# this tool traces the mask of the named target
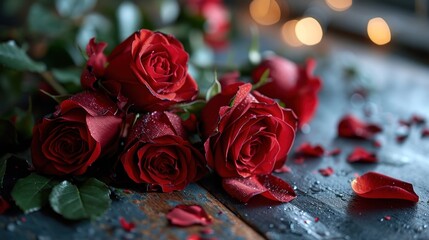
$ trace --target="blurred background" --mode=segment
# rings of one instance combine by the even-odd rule
[[[415,64],[426,67],[429,62],[429,0],[255,0],[249,1],[195,0],[142,0],[138,1],[90,0],[1,0],[0,5],[0,42],[17,47],[24,55],[28,55],[30,63],[40,64],[32,71],[16,71],[11,63],[3,63],[7,68],[0,65],[0,114],[2,121],[0,130],[8,128],[10,121],[14,124],[32,121],[28,115],[39,117],[53,111],[56,102],[38,90],[42,89],[51,95],[65,95],[80,91],[80,74],[85,62],[85,48],[90,38],[108,43],[107,54],[118,44],[138,29],[145,28],[173,34],[183,43],[190,56],[189,68],[203,92],[213,82],[213,71],[225,72],[238,69],[245,75],[249,65],[257,63],[266,54],[276,53],[299,63],[310,57],[319,59],[318,71],[327,66],[324,62],[338,62],[346,75],[357,77],[359,87],[370,88],[372,83],[368,83],[369,75],[379,77],[373,69],[391,56],[407,58]],[[371,55],[367,60],[357,59],[362,51]],[[24,124],[27,132],[31,136],[31,127]],[[360,72],[361,63],[369,68]],[[406,66],[412,72],[412,66]]]

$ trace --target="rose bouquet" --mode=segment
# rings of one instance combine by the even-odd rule
[[[80,80],[83,91],[59,100],[56,111],[44,117],[34,126],[31,143],[32,173],[15,184],[11,194],[17,205],[26,212],[36,210],[49,203],[54,211],[69,219],[76,219],[99,216],[110,205],[109,186],[127,187],[142,191],[156,191],[169,192],[179,190],[209,174],[217,174],[222,180],[222,186],[232,197],[244,203],[257,194],[274,201],[287,202],[297,197],[288,183],[272,175],[273,171],[283,167],[294,141],[298,127],[310,121],[317,107],[317,93],[320,87],[320,80],[312,75],[315,61],[309,61],[306,67],[302,68],[282,57],[271,57],[254,66],[250,82],[236,73],[225,72],[218,82],[216,78],[207,92],[199,93],[199,85],[189,72],[188,65],[189,56],[181,43],[172,35],[143,29],[134,33],[113,49],[109,55],[104,54],[107,44],[91,39],[86,48],[87,61],[81,75]],[[71,212],[64,202],[72,202],[80,198],[84,205],[76,212]],[[36,195],[42,200],[36,203],[27,201],[27,195]],[[30,182],[37,186],[31,189],[27,187]],[[95,209],[87,210],[95,205]]]

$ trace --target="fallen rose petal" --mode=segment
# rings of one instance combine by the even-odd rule
[[[355,179],[351,182],[351,186],[353,190],[358,196],[366,198],[385,199],[401,199],[410,201],[414,202],[418,202],[419,196],[414,192],[412,184],[378,173],[374,172],[369,172]]]
[[[289,173],[293,171],[287,166],[285,165],[281,166],[283,167],[274,170],[275,173],[287,173],[285,172]]]
[[[121,226],[124,230],[128,232],[132,231],[135,227],[135,224],[132,222],[128,222],[125,218],[121,217],[120,216],[119,221]]]
[[[319,222],[320,218],[319,217],[315,217],[314,220],[314,222]]]
[[[408,137],[408,135],[399,135],[397,136],[396,137],[396,141],[399,143],[403,143]]]
[[[318,170],[321,175],[326,177],[331,176],[334,172],[334,170],[330,167],[326,167],[328,168],[320,169]]]
[[[329,156],[336,156],[340,154],[341,154],[342,150],[340,148],[336,148],[330,151],[325,155]]]
[[[429,137],[429,128],[424,128],[421,133],[421,137]]]
[[[373,142],[373,146],[377,148],[380,148],[382,145],[380,141],[378,140],[374,140]]]
[[[215,231],[211,228],[205,228],[201,230],[200,233],[203,234],[207,234],[207,235],[215,233],[213,232]]]
[[[172,209],[168,212],[166,216],[170,223],[171,224],[180,227],[186,227],[199,224],[204,226],[208,225],[212,223],[211,219],[202,207],[198,205],[178,205]]]
[[[367,151],[367,150],[361,147],[356,147],[352,153],[348,156],[347,160],[351,163],[359,162],[374,163],[378,161],[378,160],[375,154]]]
[[[298,157],[294,159],[294,162],[297,164],[303,164],[305,159],[304,157]]]
[[[379,125],[366,123],[356,117],[352,115],[345,115],[340,121],[338,125],[338,136],[341,137],[347,138],[366,139],[370,139],[376,134],[382,131],[382,129]]]
[[[216,238],[208,238],[202,237],[197,234],[191,234],[193,235],[189,235],[187,238],[187,240],[216,240]]]
[[[420,115],[414,114],[413,116],[412,114],[411,121],[411,122],[417,125],[420,125],[426,123],[426,121],[425,117],[424,117]]]
[[[307,142],[303,142],[295,151],[295,154],[308,157],[320,157],[324,155],[324,148],[320,145],[311,145],[311,144]]]
[[[391,219],[391,216],[387,216],[389,215],[385,216],[384,215],[384,219],[388,221],[392,220]]]
[[[275,201],[284,202],[288,202],[297,197],[292,187],[287,183],[281,179],[272,175],[258,175],[245,178],[224,178],[222,181],[222,185],[224,189],[229,195],[238,200],[242,202],[246,202],[256,195],[260,195],[264,197]]]

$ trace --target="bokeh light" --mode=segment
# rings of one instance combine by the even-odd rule
[[[391,40],[391,34],[390,29],[387,23],[383,18],[378,17],[376,18],[370,19],[367,26],[367,32],[369,37],[371,41],[378,45],[383,45],[389,43]]]
[[[276,23],[280,20],[281,14],[281,10],[279,5],[276,0],[254,0],[250,3],[249,8],[251,17],[253,18],[256,23],[263,25],[271,25]]]
[[[348,9],[352,6],[352,0],[325,0],[326,3],[332,10],[337,11],[344,11]]]
[[[285,42],[291,46],[296,47],[302,46],[302,44],[296,35],[295,28],[298,21],[299,20],[289,20],[291,21],[287,21],[282,27],[282,37]]]
[[[323,36],[323,31],[321,26],[319,22],[315,19],[311,17],[307,17],[300,20],[296,23],[295,30],[296,35],[298,40],[305,45],[311,46],[317,44],[322,40]]]

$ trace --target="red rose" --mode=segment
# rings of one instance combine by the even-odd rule
[[[275,169],[282,167],[286,159],[288,153],[294,140],[297,120],[295,116],[291,110],[282,108],[273,100],[262,95],[257,92],[250,93],[252,86],[249,84],[238,83],[230,85],[223,89],[221,93],[217,95],[210,100],[202,111],[203,133],[207,139],[204,145],[206,153],[206,158],[210,167],[216,171],[220,176],[225,178],[234,177],[248,177],[254,175],[265,174],[269,174]]]
[[[206,172],[203,164],[204,160],[203,156],[186,138],[185,130],[182,125],[180,117],[172,113],[166,112],[153,112],[140,118],[133,127],[127,140],[125,152],[121,155],[121,160],[125,170],[129,177],[136,183],[147,183],[151,186],[160,186],[163,192],[170,192],[176,190],[182,190],[190,183],[197,180]]]
[[[317,109],[318,103],[318,98],[317,94],[321,87],[322,82],[319,78],[312,75],[316,63],[313,59],[308,61],[305,67],[299,67],[294,63],[284,58],[276,56],[271,56],[260,63],[260,65],[253,70],[252,78],[254,82],[258,82],[265,71],[269,68],[269,75],[270,81],[257,89],[263,94],[272,98],[279,99],[284,103],[286,107],[291,108],[298,117],[299,122],[299,126],[308,123],[313,117]]]
[[[222,0],[188,0],[187,5],[188,9],[192,15],[196,15],[201,17],[205,19],[205,28],[204,39],[206,43],[210,46],[215,49],[222,49],[228,45],[228,36],[230,29],[230,14],[228,10],[224,4]]]
[[[35,168],[40,172],[55,175],[80,175],[85,173],[89,167],[98,159],[107,153],[115,150],[117,141],[121,130],[122,119],[118,114],[118,110],[114,102],[104,95],[96,92],[84,92],[73,96],[60,104],[57,111],[51,116],[43,118],[42,122],[36,125],[33,130],[32,151],[32,160]]]
[[[196,83],[188,73],[187,65],[188,59],[188,55],[185,51],[181,43],[172,36],[157,32],[153,32],[148,30],[141,30],[131,36],[115,48],[112,53],[108,58],[109,64],[106,69],[103,84],[112,94],[121,95],[128,98],[129,102],[136,110],[143,111],[163,110],[176,103],[193,100],[199,91]]]

